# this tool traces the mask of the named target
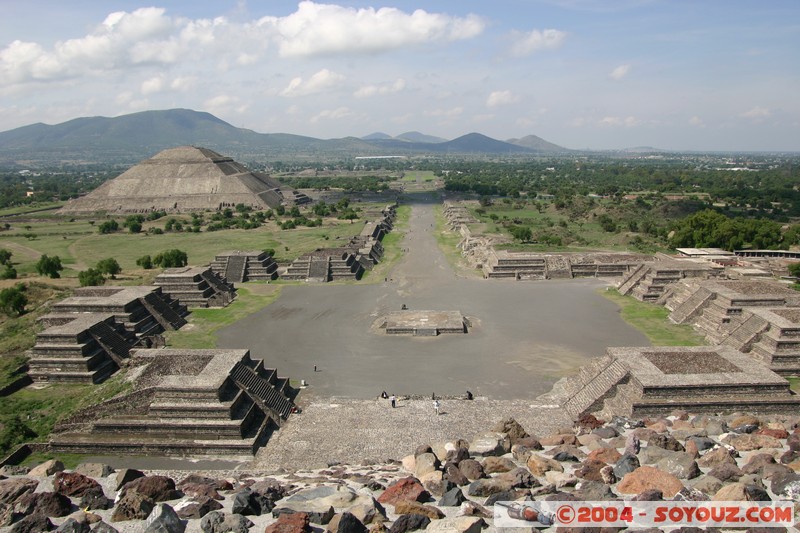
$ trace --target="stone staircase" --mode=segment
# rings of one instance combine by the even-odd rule
[[[328,256],[322,258],[312,258],[309,264],[307,280],[311,282],[325,282],[329,281],[330,257]]]
[[[141,303],[161,325],[166,330],[177,330],[187,323],[183,316],[169,305],[158,295],[153,292],[140,299]]]
[[[623,295],[630,295],[633,290],[641,281],[651,268],[650,264],[642,263],[632,270],[628,274],[621,282],[618,287],[619,293]]]
[[[247,262],[246,257],[238,256],[231,256],[228,258],[224,278],[230,282],[237,283],[243,283],[245,279],[245,271]]]
[[[581,388],[562,405],[570,416],[577,418],[582,414],[601,410],[606,398],[613,395],[615,387],[627,376],[627,369],[620,363],[612,360],[608,365],[603,368],[588,380],[584,379]]]
[[[769,323],[762,318],[752,313],[731,331],[719,344],[732,347],[737,350],[745,353],[750,351],[753,345],[758,339],[769,327]]]
[[[268,378],[264,378],[255,370],[242,363],[237,363],[231,371],[231,378],[241,387],[246,391],[260,400],[268,409],[284,419],[288,418],[295,405],[280,391],[286,387],[286,381],[278,378],[275,370],[270,371]]]
[[[690,323],[703,309],[714,297],[713,293],[704,287],[697,287],[686,300],[679,304],[669,315],[669,319],[676,324]]]

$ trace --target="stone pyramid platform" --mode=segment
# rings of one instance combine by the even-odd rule
[[[272,256],[265,252],[256,250],[257,251],[227,251],[216,255],[210,266],[214,273],[224,278],[228,283],[241,283],[249,281],[269,281],[277,278],[277,265]]]
[[[154,285],[159,286],[165,294],[178,301],[184,306],[196,308],[219,307],[225,307],[233,301],[236,293],[232,284],[208,267],[181,267],[166,269],[154,279]]]
[[[165,150],[131,168],[119,176],[105,183],[87,195],[70,201],[61,209],[61,213],[72,213],[104,211],[114,213],[143,213],[160,210],[171,212],[183,212],[209,210],[217,210],[242,204],[257,210],[277,207],[283,204],[305,203],[311,200],[306,195],[290,189],[286,189],[277,181],[264,174],[251,171],[231,158],[202,147],[183,146]]]
[[[130,349],[135,346],[149,346],[154,338],[166,330],[178,329],[185,324],[186,308],[154,286],[132,286],[128,287],[88,287],[76,289],[72,296],[54,304],[51,312],[39,319],[44,329],[37,336],[35,344],[30,353],[29,375],[34,382],[98,383],[115,373],[128,357]]]
[[[726,413],[741,411],[757,414],[778,413],[790,414],[800,412],[800,396],[793,394],[787,381],[758,361],[727,346],[705,347],[660,347],[608,348],[606,355],[595,360],[581,369],[577,375],[565,378],[556,383],[551,392],[539,398],[546,403],[559,405],[574,419],[587,412],[608,419],[615,415],[640,417],[666,415],[676,409],[683,409],[695,413]]]
[[[58,432],[51,437],[51,447],[55,452],[109,454],[151,454],[175,456],[201,455],[224,455],[228,457],[251,457],[292,412],[294,392],[289,385],[287,378],[278,378],[276,370],[264,368],[262,361],[251,360],[248,350],[188,350],[161,349],[157,350],[136,350],[132,356],[137,363],[148,363],[149,375],[159,377],[157,383],[90,408],[57,427]]]

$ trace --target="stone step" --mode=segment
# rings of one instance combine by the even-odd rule
[[[794,396],[779,398],[754,398],[750,396],[708,399],[699,397],[684,397],[667,400],[638,400],[633,403],[631,416],[638,417],[665,415],[677,409],[681,409],[694,413],[731,413],[741,411],[743,405],[747,405],[747,412],[753,414],[783,414],[796,415],[800,410],[800,396]]]

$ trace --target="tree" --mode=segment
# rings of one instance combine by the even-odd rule
[[[46,254],[41,256],[35,267],[37,271],[40,275],[46,275],[53,279],[60,278],[59,271],[64,270],[60,259],[58,256],[48,257]]]
[[[78,275],[79,282],[81,287],[90,286],[96,286],[103,285],[106,281],[102,273],[98,269],[89,268],[88,270],[79,272]]]
[[[153,263],[150,255],[146,255],[137,259],[136,262],[137,265],[144,269],[152,269],[153,267]]]
[[[531,240],[532,236],[532,232],[530,227],[526,226],[515,226],[509,229],[512,236],[516,239],[522,242],[527,242]]]
[[[115,232],[119,229],[119,224],[113,219],[111,219],[102,223],[98,228],[100,234],[107,234]]]
[[[10,260],[12,256],[12,252],[8,250],[4,249],[0,249],[0,265],[5,265],[10,264]]]
[[[788,270],[791,276],[798,277],[800,277],[800,263],[794,263],[788,266]]]
[[[182,267],[188,265],[188,258],[187,253],[177,249],[171,249],[156,255],[152,260],[154,265],[164,268]]]
[[[121,268],[119,264],[116,259],[112,258],[107,258],[99,261],[96,265],[96,269],[101,273],[110,275],[111,279],[115,279],[116,274],[121,273]]]
[[[5,264],[0,271],[0,279],[17,279],[17,271],[9,264]]]
[[[7,316],[19,315],[23,314],[28,301],[24,293],[26,289],[26,287],[20,283],[15,286],[4,289],[0,292],[0,308]]]

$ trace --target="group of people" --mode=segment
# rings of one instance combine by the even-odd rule
[[[383,391],[381,394],[381,398],[389,400],[392,408],[397,407],[397,398],[394,394],[390,395]],[[441,404],[440,400],[436,398],[435,393],[432,396],[434,410],[437,416],[441,414]]]

